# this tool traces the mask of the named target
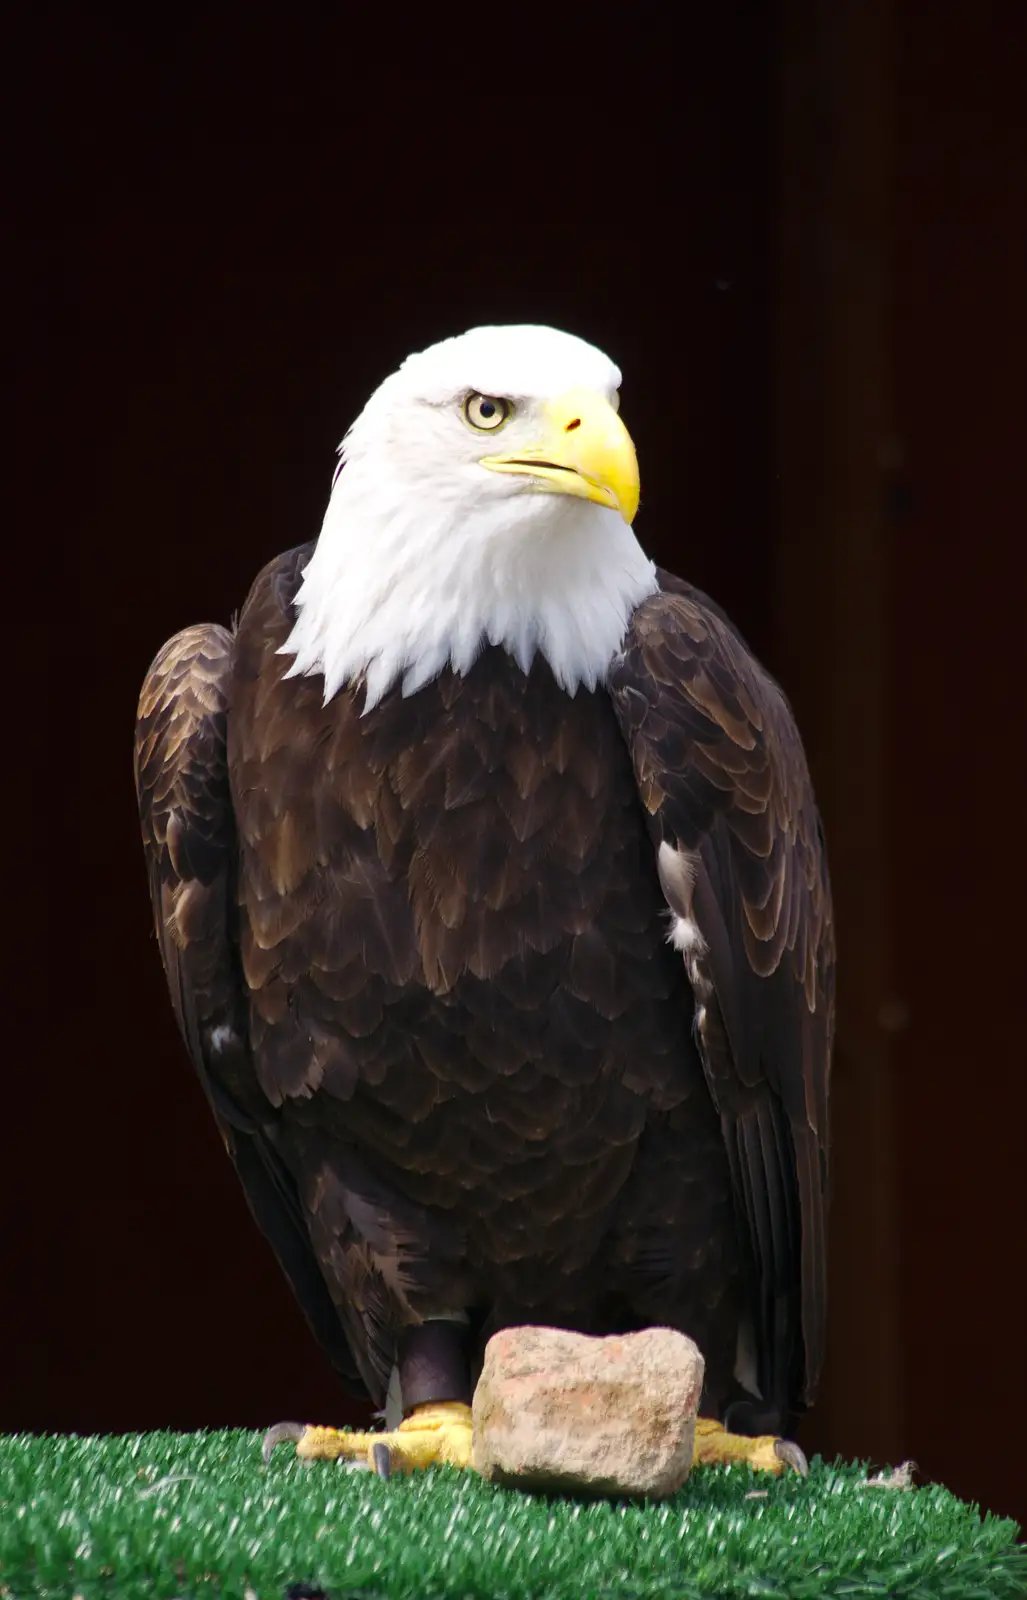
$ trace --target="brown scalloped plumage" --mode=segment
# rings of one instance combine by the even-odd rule
[[[234,635],[213,626],[188,629],[160,651],[141,692],[135,772],[157,931],[178,1022],[258,1221],[343,1380],[382,1402],[398,1328],[427,1314],[466,1308],[479,1342],[506,1322],[541,1321],[594,1332],[662,1323],[689,1331],[708,1355],[708,1404],[720,1410],[742,1394],[733,1377],[739,1320],[753,1327],[764,1401],[782,1417],[813,1394],[822,1348],[826,1103],[832,961],[829,899],[820,834],[798,737],[783,698],[711,605],[673,579],[637,612],[607,691],[566,696],[541,660],[525,676],[501,650],[486,649],[464,679],[447,672],[407,700],[395,691],[363,718],[358,694],[344,689],[324,708],[321,679],[287,679],[280,655],[308,546],[274,561],[256,580]],[[682,884],[703,940],[691,969],[666,939]],[[685,851],[662,876],[656,870],[660,842]]]

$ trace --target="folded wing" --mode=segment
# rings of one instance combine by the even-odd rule
[[[274,1150],[274,1111],[260,1092],[250,1058],[248,1010],[239,964],[236,930],[237,847],[226,754],[226,704],[232,664],[233,635],[214,624],[186,628],[164,645],[148,672],[140,695],[135,738],[135,780],[156,932],[177,1022],[259,1226],[268,1238],[314,1332],[347,1387],[359,1395],[364,1392],[351,1351],[312,1250],[293,1181]]]
[[[610,691],[647,813],[669,915],[668,936],[682,954],[695,996],[697,1038],[728,1151],[738,1214],[753,1268],[753,1320],[762,1401],[783,1420],[813,1399],[822,1363],[826,1290],[825,1216],[828,1144],[827,1103],[833,1024],[834,945],[830,892],[822,834],[801,741],[785,697],[717,608],[696,590],[661,574],[661,590],[638,608],[610,677]]]

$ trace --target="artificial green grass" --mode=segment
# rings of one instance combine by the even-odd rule
[[[256,1433],[232,1431],[192,1435],[150,1434],[103,1438],[13,1436],[0,1439],[0,1596],[98,1600],[195,1600],[216,1596],[280,1600],[288,1584],[306,1581],[338,1600],[360,1595],[403,1600],[614,1600],[777,1597],[901,1596],[908,1600],[985,1600],[1027,1595],[1027,1550],[1015,1545],[1016,1524],[980,1515],[937,1485],[909,1491],[866,1486],[861,1466],[814,1462],[809,1479],[767,1479],[740,1467],[699,1470],[671,1501],[648,1504],[582,1502],[526,1496],[447,1469],[386,1481],[324,1463],[306,1467],[281,1448],[265,1468]]]

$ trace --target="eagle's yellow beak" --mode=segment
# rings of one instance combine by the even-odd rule
[[[606,399],[592,390],[576,389],[544,404],[545,428],[541,443],[509,454],[482,457],[481,465],[494,471],[521,474],[533,479],[537,491],[569,494],[617,510],[629,525],[633,522],[639,503],[639,474],[634,444],[621,419]]]

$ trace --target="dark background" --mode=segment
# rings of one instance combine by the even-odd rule
[[[5,905],[10,954],[2,1118],[5,1263],[0,1428],[78,1431],[353,1419],[249,1216],[175,1032],[150,923],[130,773],[134,698],[153,652],[189,621],[229,618],[265,559],[318,531],[340,436],[371,390],[407,352],[481,321],[546,321],[592,338],[624,367],[623,408],[643,464],[642,541],[657,558],[714,593],[787,686],[803,727],[827,824],[842,943],[830,1347],[822,1398],[802,1437],[812,1450],[904,1459],[991,1509],[1027,1517],[1024,1489],[1024,940],[1024,412],[1023,6],[903,0],[726,1],[573,15],[475,14],[462,33],[438,14],[298,11],[271,20],[138,9],[135,21],[63,7],[4,67],[17,115],[13,165],[28,207],[8,237],[29,255],[26,289],[7,302],[21,368],[19,412],[42,415],[14,465],[30,465],[23,495],[7,497],[16,539],[6,560]]]

